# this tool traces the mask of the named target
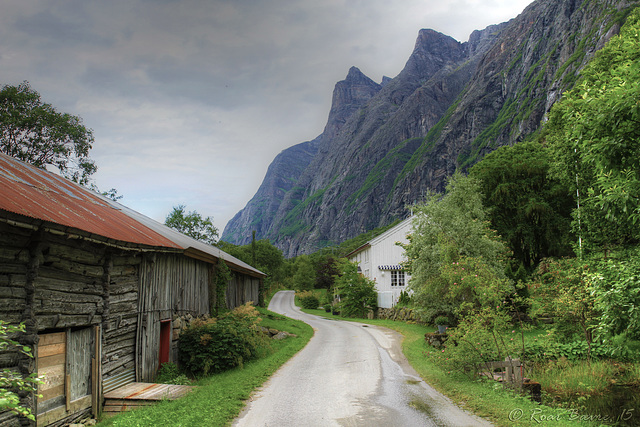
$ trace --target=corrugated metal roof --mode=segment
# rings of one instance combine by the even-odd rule
[[[175,243],[179,247],[188,251],[188,255],[204,259],[212,257],[217,258],[221,258],[230,264],[248,272],[256,273],[261,276],[266,276],[266,274],[244,262],[228,254],[220,249],[197,240],[183,234],[169,227],[141,214],[138,212],[109,199],[105,198],[106,202],[119,207],[123,213]]]
[[[95,193],[53,173],[30,165],[4,154],[0,153],[0,209],[33,218],[75,228],[100,236],[120,241],[155,246],[178,248],[175,243],[126,215],[105,201]]]
[[[0,209],[24,216],[81,230],[98,236],[123,242],[159,247],[182,249],[203,259],[220,258],[240,270],[259,276],[266,276],[262,272],[214,247],[182,234],[127,207],[46,170],[40,169],[4,154],[0,152]]]

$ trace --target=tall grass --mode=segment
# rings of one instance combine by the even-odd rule
[[[561,357],[558,361],[552,360],[535,364],[532,371],[532,377],[542,385],[543,393],[548,393],[563,397],[574,395],[593,395],[602,394],[611,383],[611,379],[615,377],[618,372],[618,368],[610,361],[606,360],[596,360],[589,362],[585,360],[577,361],[570,361]]]

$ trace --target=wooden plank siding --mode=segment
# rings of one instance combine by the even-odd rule
[[[38,408],[37,413],[41,414],[55,407],[64,405],[66,368],[66,355],[67,351],[66,346],[67,341],[65,332],[56,332],[58,333],[41,334],[38,346],[37,357],[38,375],[43,377],[43,384],[38,385],[38,394],[43,395],[38,400]]]
[[[26,321],[28,331],[19,337],[20,342],[33,348],[35,360],[14,352],[1,352],[0,367],[18,371],[45,373],[46,381],[39,392],[44,396],[36,401],[25,398],[23,403],[33,408],[38,417],[37,425],[60,425],[86,415],[99,412],[105,382],[109,385],[123,385],[135,381],[152,382],[157,372],[161,320],[170,320],[173,325],[176,318],[188,315],[196,317],[209,314],[210,295],[209,290],[215,278],[215,265],[212,261],[193,258],[172,249],[166,252],[161,248],[132,248],[108,244],[67,234],[63,231],[6,219],[0,222],[0,311],[3,320],[15,324]],[[227,286],[225,299],[228,308],[232,309],[249,301],[259,302],[260,279],[234,271],[232,266],[232,278]],[[170,360],[177,361],[177,334],[172,334]],[[0,411],[0,426],[15,421],[16,417]]]
[[[235,272],[234,271],[226,291],[226,303],[228,308],[232,309],[251,301],[256,305],[258,305],[259,299],[259,279],[246,275]]]
[[[180,254],[156,254],[152,256],[145,256],[140,267],[140,285],[137,339],[138,343],[137,354],[138,364],[137,381],[142,382],[148,382],[153,380],[159,367],[160,327],[160,321],[188,314],[194,316],[209,315],[209,292],[208,288],[209,272],[209,263],[186,257]],[[173,359],[176,351],[171,351]]]

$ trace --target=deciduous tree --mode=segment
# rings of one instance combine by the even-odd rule
[[[524,142],[511,146],[501,147],[486,156],[470,170],[470,176],[478,179],[485,206],[492,226],[509,246],[516,261],[515,270],[520,264],[530,272],[542,258],[552,256],[562,256],[571,254],[571,212],[575,205],[574,199],[568,187],[563,185],[556,179],[551,178],[548,173],[552,162],[547,149],[538,142]]]
[[[39,93],[32,89],[26,81],[17,86],[5,85],[0,92],[0,151],[41,168],[52,166],[58,169],[62,175],[86,186],[92,174],[96,172],[97,167],[88,155],[94,141],[92,130],[85,127],[79,117],[57,111],[52,105],[43,102]]]
[[[558,162],[556,173],[579,195],[580,209],[576,211],[576,221],[585,237],[595,244],[622,243],[640,238],[640,143],[640,46],[640,9],[635,9],[628,18],[619,35],[611,39],[608,43],[581,72],[581,81],[557,103],[552,110],[546,128],[546,140]]]
[[[213,224],[213,219],[210,217],[203,218],[198,212],[194,211],[186,212],[186,208],[183,204],[173,208],[173,211],[165,218],[165,225],[166,225],[178,231],[195,239],[211,245],[216,245],[218,237],[218,230]]]

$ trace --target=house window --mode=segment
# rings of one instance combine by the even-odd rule
[[[391,270],[391,286],[394,287],[404,287],[405,285],[405,272],[402,270]]]

